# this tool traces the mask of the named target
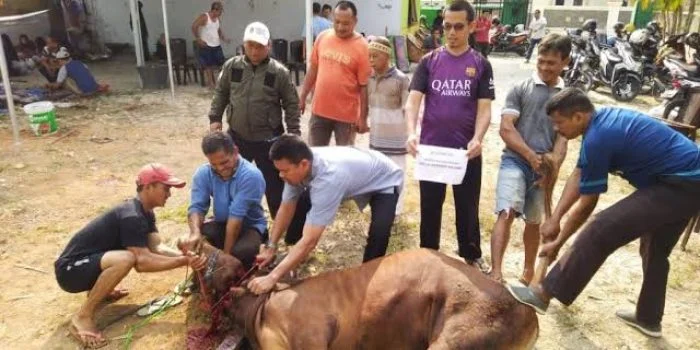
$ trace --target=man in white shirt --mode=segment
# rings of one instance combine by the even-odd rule
[[[546,34],[546,28],[547,22],[545,17],[541,16],[540,10],[535,10],[533,19],[530,23],[528,28],[530,37],[530,45],[526,54],[526,63],[529,63],[530,58],[534,49],[539,43]]]

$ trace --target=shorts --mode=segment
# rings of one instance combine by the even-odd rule
[[[508,157],[502,159],[499,171],[496,190],[496,208],[495,213],[499,215],[502,211],[512,209],[515,213],[516,217],[523,216],[525,222],[529,224],[540,224],[542,219],[544,204],[544,189],[534,184],[539,177],[530,167]]]
[[[71,293],[77,293],[91,290],[102,272],[101,265],[101,260],[105,252],[98,252],[85,256],[70,258],[60,258],[54,263],[56,279],[59,285],[64,291]]]
[[[211,66],[219,67],[223,65],[225,61],[225,59],[222,48],[221,46],[211,47],[206,45],[199,48],[199,60],[200,64],[204,67],[213,67]]]

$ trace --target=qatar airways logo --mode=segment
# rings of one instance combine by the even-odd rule
[[[466,79],[462,80],[456,79],[445,79],[443,80],[433,80],[431,84],[432,90],[442,96],[471,97],[471,80]]]

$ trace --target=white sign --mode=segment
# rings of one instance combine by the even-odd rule
[[[424,145],[418,145],[418,152],[415,165],[414,175],[417,180],[434,182],[454,185],[461,184],[464,178],[466,172],[468,160],[466,154],[466,150],[441,147]]]

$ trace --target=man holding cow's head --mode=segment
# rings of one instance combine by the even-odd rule
[[[367,261],[385,255],[395,215],[395,211],[403,181],[403,171],[391,160],[377,151],[356,149],[352,147],[319,147],[311,148],[298,136],[286,134],[280,137],[271,148],[270,156],[285,183],[282,202],[272,229],[269,242],[262,248],[258,260],[262,266],[268,265],[274,258],[278,242],[284,232],[287,232],[285,240],[288,244],[295,244],[285,259],[266,276],[254,279],[247,284],[251,291],[258,294],[271,290],[279,279],[290,272],[306,259],[309,253],[314,249],[326,227],[331,224],[343,199],[350,198],[354,199],[360,209],[369,204],[371,208],[371,221],[363,261]],[[290,224],[295,213],[306,214],[306,220],[299,220],[303,226]]]
[[[188,219],[191,234],[179,239],[178,246],[182,251],[192,251],[203,237],[212,245],[237,258],[247,267],[252,266],[260,245],[267,235],[267,223],[261,203],[262,197],[265,192],[265,181],[260,170],[251,163],[239,155],[238,150],[232,138],[228,134],[218,131],[209,134],[202,139],[202,150],[209,162],[199,167],[193,177]],[[205,222],[205,216],[213,203],[213,220]]]
[[[643,282],[635,310],[619,310],[616,317],[648,336],[660,338],[669,266],[668,258],[690,218],[700,212],[700,148],[686,137],[648,116],[636,111],[619,108],[603,108],[596,110],[584,92],[570,87],[553,96],[545,107],[557,132],[568,139],[583,137],[577,166],[570,176],[552,217],[542,225],[540,232],[546,242],[539,254],[553,260],[563,245],[587,220],[596,206],[600,194],[608,190],[608,173],[620,175],[638,189],[623,200],[598,213],[580,232],[572,246],[561,258],[542,282],[526,287],[508,286],[508,290],[521,302],[531,306],[540,313],[545,313],[551,298],[556,298],[567,306],[574,301],[609,255],[619,248],[639,238],[643,268]],[[568,213],[568,217],[562,227],[561,220]]]
[[[93,319],[96,307],[105,300],[116,300],[128,294],[127,290],[116,287],[132,268],[139,272],[158,272],[189,265],[196,269],[201,269],[206,263],[204,257],[182,254],[176,250],[162,244],[156,227],[153,209],[157,207],[163,207],[170,196],[170,187],[181,188],[185,186],[185,182],[175,177],[171,171],[162,165],[154,163],[143,167],[137,175],[136,184],[137,196],[118,205],[91,222],[77,233],[70,241],[55,263],[55,273],[58,284],[64,290],[71,293],[88,292],[87,300],[82,304],[78,312],[72,316],[69,328],[71,335],[79,341],[84,348],[95,348],[104,346],[108,341],[98,329]]]

